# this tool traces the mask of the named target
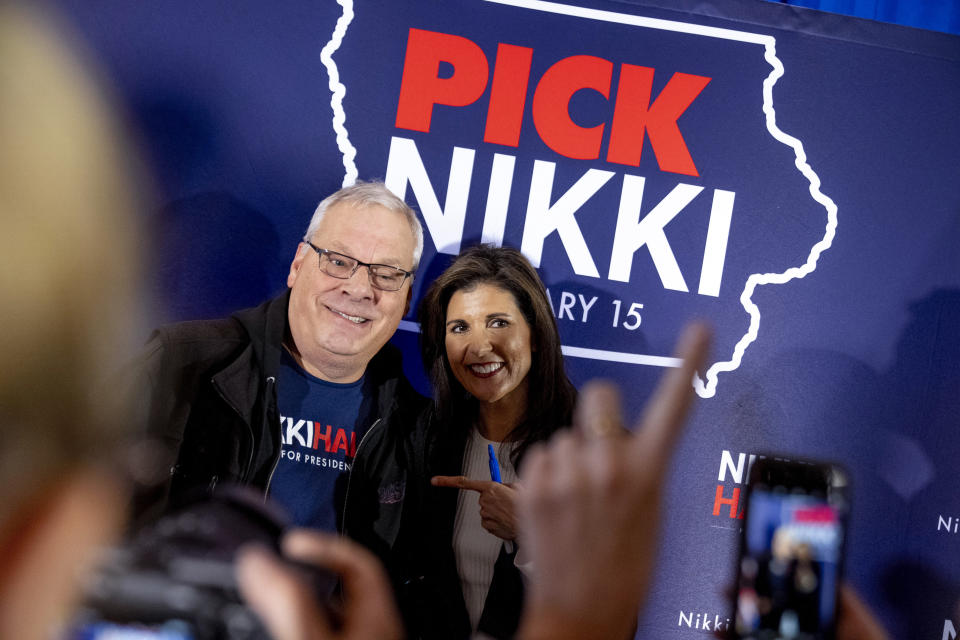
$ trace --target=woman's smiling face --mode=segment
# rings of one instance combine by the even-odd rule
[[[480,402],[495,403],[505,400],[512,402],[526,402],[528,375],[532,362],[531,330],[511,293],[495,285],[478,284],[473,289],[456,291],[451,297],[447,308],[445,342],[447,358],[454,375],[463,387]]]

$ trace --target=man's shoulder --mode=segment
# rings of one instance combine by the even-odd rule
[[[141,358],[165,370],[171,367],[176,371],[185,368],[206,370],[232,361],[251,346],[251,338],[241,322],[232,316],[224,318],[184,321],[161,326],[154,330],[147,342]]]
[[[204,346],[213,347],[219,345],[229,350],[233,345],[249,341],[249,335],[240,322],[235,317],[228,317],[214,319],[185,321],[164,325],[155,330],[151,340],[159,340],[165,348],[186,348]]]
[[[208,319],[183,321],[164,325],[154,330],[147,344],[154,348],[177,352],[205,354],[215,356],[219,353],[232,353],[239,347],[243,347],[255,340],[263,340],[269,314],[275,305],[278,310],[285,311],[285,300],[281,297],[265,301],[259,306],[240,310],[227,317]]]

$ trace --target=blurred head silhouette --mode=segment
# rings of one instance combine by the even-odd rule
[[[132,164],[112,117],[90,76],[45,14],[26,4],[0,2],[0,207],[0,422],[0,638],[50,638],[50,625],[63,620],[75,595],[78,574],[101,544],[110,540],[123,520],[124,493],[99,461],[109,457],[124,426],[122,404],[96,398],[97,383],[125,357],[139,317],[134,291],[138,275],[133,229],[137,205],[128,167]]]

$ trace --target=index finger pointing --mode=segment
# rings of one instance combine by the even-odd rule
[[[588,438],[606,437],[626,434],[621,411],[621,401],[619,391],[614,384],[601,381],[589,381],[581,391],[576,404],[574,414],[574,426],[576,430]]]
[[[710,331],[704,324],[691,324],[686,327],[678,341],[677,356],[683,360],[681,366],[671,370],[663,376],[662,380],[644,412],[639,431],[643,447],[649,451],[658,452],[665,458],[680,432],[693,397],[692,379],[695,373],[705,363],[710,341]]]
[[[441,487],[448,487],[481,492],[491,483],[487,481],[472,480],[464,476],[433,476],[431,479],[431,485]]]

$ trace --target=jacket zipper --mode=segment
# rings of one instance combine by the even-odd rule
[[[279,463],[280,457],[279,454],[273,463],[264,491],[264,503],[268,500],[270,488],[274,474]]]
[[[267,501],[272,480],[279,463],[280,457],[280,453],[279,451],[273,462],[272,467],[267,480],[264,491],[264,502]],[[276,426],[280,432],[281,449],[282,448],[283,432],[283,424],[278,422]],[[275,382],[275,378],[271,376],[267,378],[267,383],[272,387]],[[250,464],[252,467],[253,449],[251,446],[250,460]],[[272,394],[268,391],[266,395],[272,403]]]
[[[364,443],[368,437],[382,422],[382,418],[377,418],[361,439],[354,456],[354,465],[359,457]],[[348,483],[344,498],[344,502],[341,521],[344,527],[346,526],[346,521],[347,507],[350,495],[350,489],[352,484],[353,472],[353,466],[352,464],[350,473],[348,475]]]

